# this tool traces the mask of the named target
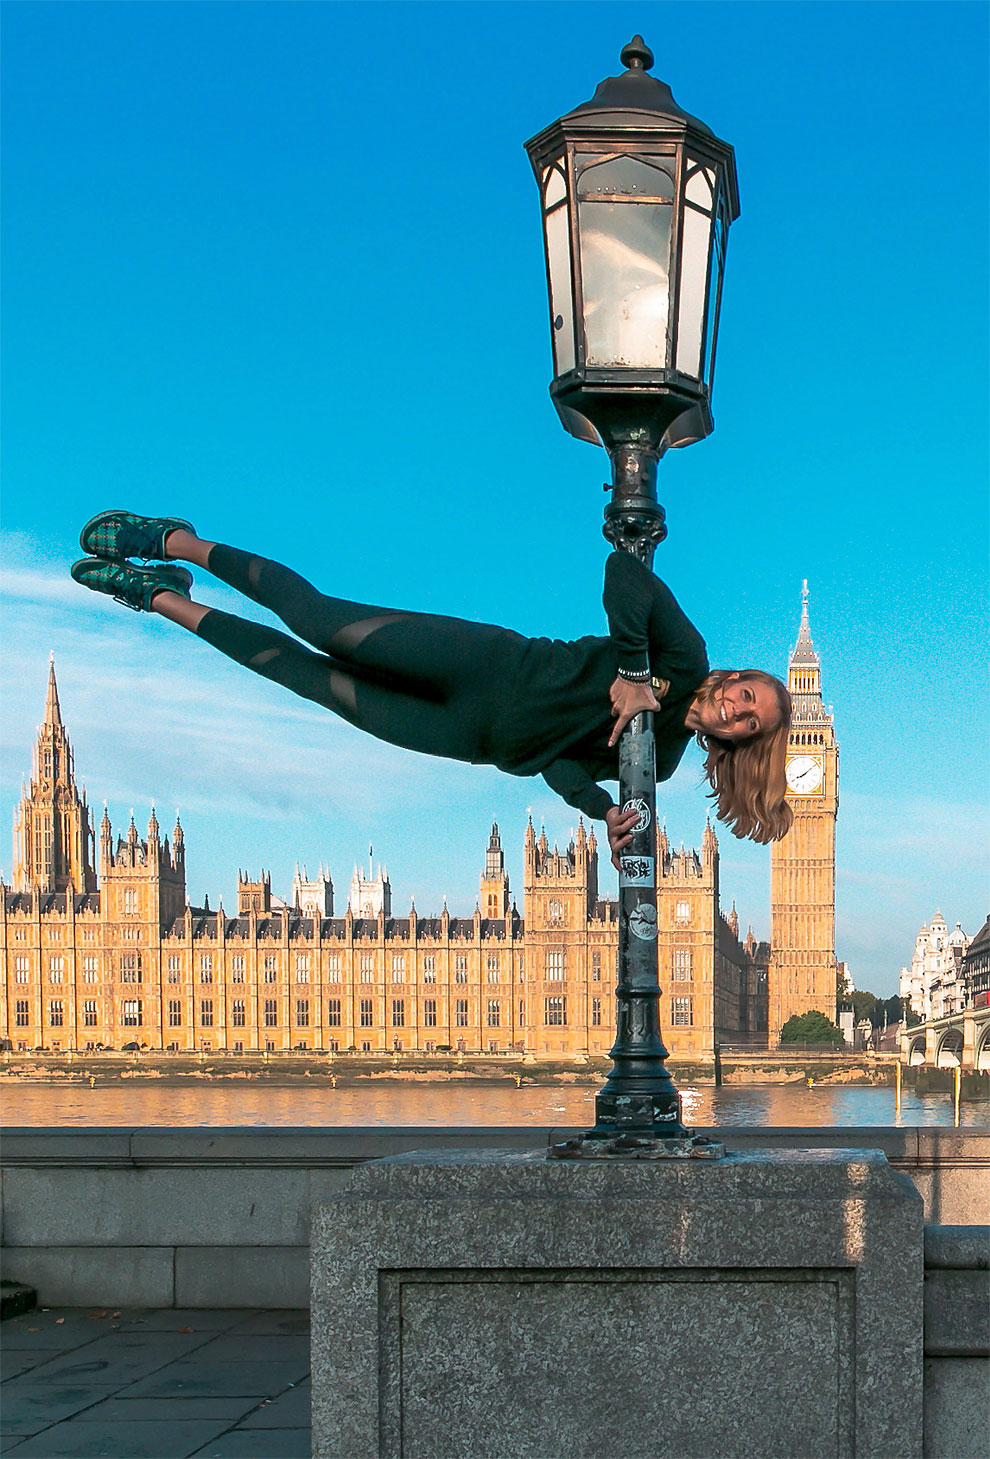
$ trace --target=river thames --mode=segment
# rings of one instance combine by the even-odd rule
[[[123,1127],[203,1125],[232,1126],[483,1126],[499,1125],[584,1126],[593,1123],[594,1097],[600,1081],[561,1085],[536,1085],[450,1081],[425,1083],[370,1079],[357,1085],[281,1086],[254,1083],[181,1085],[162,1082],[90,1087],[86,1085],[3,1081],[4,1123],[8,1126],[58,1126]],[[899,1115],[892,1087],[789,1084],[783,1085],[685,1086],[682,1090],[686,1123],[701,1126],[880,1126],[953,1125],[953,1097],[945,1093],[920,1095],[904,1089]],[[962,1103],[959,1124],[980,1127],[990,1123],[990,1107],[985,1103]]]

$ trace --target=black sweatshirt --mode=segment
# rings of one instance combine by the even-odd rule
[[[632,554],[615,550],[606,561],[603,600],[611,636],[587,637],[571,642],[542,638],[520,640],[521,650],[512,667],[511,688],[491,726],[490,758],[500,769],[519,775],[539,773],[568,804],[599,820],[615,802],[597,781],[618,779],[618,747],[607,747],[613,726],[609,690],[620,668],[637,674],[645,670],[671,684],[654,716],[657,781],[671,777],[692,734],[683,725],[689,703],[709,671],[704,641],[681,610],[669,588]]]

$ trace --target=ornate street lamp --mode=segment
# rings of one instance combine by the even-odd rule
[[[657,463],[666,450],[702,440],[714,428],[710,407],[727,233],[739,210],[733,149],[678,106],[666,85],[648,74],[655,57],[639,35],[620,52],[625,74],[602,81],[592,99],[556,121],[526,144],[541,192],[554,364],[550,393],[565,429],[579,438],[606,447],[612,464],[611,499],[605,509],[604,535],[617,548],[635,553],[649,566],[668,529],[656,495]],[[655,768],[652,714],[634,717],[620,741],[620,805],[641,811],[633,840],[621,855],[617,1027],[611,1075],[597,1099],[594,1138],[630,1134],[651,1139],[684,1140],[678,1096],[666,1067],[658,1017]]]

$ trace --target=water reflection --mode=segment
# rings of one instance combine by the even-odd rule
[[[107,1086],[3,1083],[6,1125],[150,1126],[165,1125],[357,1126],[366,1125],[461,1126],[507,1125],[580,1126],[592,1123],[597,1082],[562,1086],[517,1086],[509,1080],[497,1084],[368,1082],[354,1086],[275,1086],[252,1083],[184,1085],[154,1084]],[[903,1092],[900,1116],[896,1115],[893,1088],[803,1085],[689,1086],[682,1089],[686,1123],[700,1126],[953,1125],[952,1095]],[[960,1113],[961,1125],[986,1126],[989,1117],[986,1104],[963,1104]]]

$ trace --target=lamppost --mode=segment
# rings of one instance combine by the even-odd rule
[[[739,210],[733,149],[676,104],[668,86],[648,74],[655,57],[637,35],[620,53],[625,73],[602,81],[593,97],[525,143],[541,193],[554,365],[550,394],[566,431],[606,448],[613,468],[603,533],[615,548],[633,553],[649,566],[668,529],[656,493],[657,463],[666,450],[702,440],[713,428],[710,404],[727,233]],[[659,1027],[654,739],[651,713],[633,718],[620,740],[620,806],[640,811],[631,842],[620,855],[617,1026],[611,1075],[597,1098],[593,1139],[629,1134],[653,1140],[684,1140],[679,1098],[668,1071]]]

